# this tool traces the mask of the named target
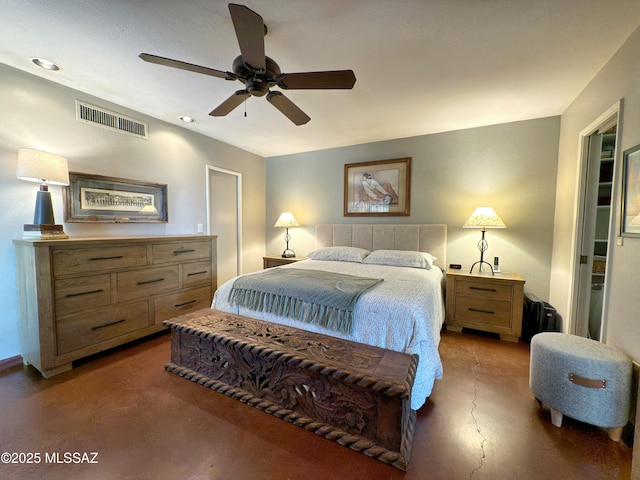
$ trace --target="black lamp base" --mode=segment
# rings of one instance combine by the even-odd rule
[[[476,265],[479,265],[479,271],[482,272],[482,265],[485,264],[489,266],[492,275],[496,274],[495,273],[493,267],[489,262],[484,261],[484,252],[488,249],[488,244],[485,238],[485,229],[483,226],[481,239],[478,243],[477,246],[481,253],[480,260],[476,262],[472,265],[469,274],[473,273],[473,270]]]
[[[484,264],[488,265],[491,271],[492,275],[496,273],[495,272],[492,265],[490,263],[483,260],[482,260],[475,262],[472,266],[469,273],[473,273],[473,270],[476,265],[479,265],[479,271],[482,272],[482,265]]]
[[[288,233],[288,226],[286,229],[285,237],[286,247],[282,254],[282,258],[295,258],[295,252],[289,248],[289,243],[290,237]]]
[[[40,185],[40,189],[37,193],[34,215],[33,224],[55,224],[51,194],[48,189],[48,185]]]
[[[47,185],[41,184],[37,194],[33,222],[32,224],[24,224],[23,238],[48,240],[51,239],[63,239],[70,238],[65,233],[63,229],[63,225],[55,224],[52,200]]]

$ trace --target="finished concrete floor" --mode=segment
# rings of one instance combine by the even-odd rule
[[[82,361],[71,371],[46,380],[31,367],[15,366],[0,373],[0,451],[13,453],[16,461],[32,459],[32,463],[0,463],[0,479],[183,480],[192,479],[361,480],[481,480],[548,479],[569,480],[628,479],[630,475],[632,448],[611,441],[602,430],[566,418],[561,429],[551,425],[549,412],[541,409],[528,388],[529,347],[469,333],[443,332],[440,348],[445,378],[437,381],[428,403],[419,411],[410,462],[406,473],[377,461],[163,370],[170,357],[169,335],[164,334]],[[38,453],[39,463],[33,462]]]

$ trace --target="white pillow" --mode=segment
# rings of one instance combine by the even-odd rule
[[[363,263],[406,267],[420,268],[430,270],[436,258],[425,252],[393,250],[375,250],[364,259]]]
[[[355,262],[362,263],[363,259],[369,255],[370,251],[362,248],[343,246],[338,246],[334,247],[329,247],[321,248],[311,252],[307,256],[312,260],[335,261]]]

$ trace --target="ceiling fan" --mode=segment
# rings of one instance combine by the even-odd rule
[[[230,80],[240,80],[246,87],[236,92],[208,114],[212,116],[226,116],[250,96],[265,96],[269,102],[296,125],[303,125],[311,119],[280,91],[272,91],[271,88],[276,86],[283,89],[352,89],[356,80],[353,70],[341,70],[297,73],[282,73],[277,63],[265,54],[264,37],[268,29],[260,15],[245,6],[232,3],[228,5],[241,53],[233,62],[232,73],[145,53],[138,55],[142,60],[161,65]]]

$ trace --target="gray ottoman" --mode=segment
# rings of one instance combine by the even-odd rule
[[[553,425],[561,427],[563,414],[585,423],[609,429],[609,437],[615,441],[619,441],[624,426],[628,421],[631,398],[632,364],[629,358],[615,348],[596,341],[573,335],[553,332],[543,332],[534,336],[531,342],[530,375],[529,382],[532,392],[541,403],[551,409],[551,417]]]

